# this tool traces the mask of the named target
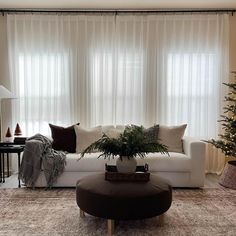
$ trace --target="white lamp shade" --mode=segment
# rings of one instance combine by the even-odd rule
[[[0,85],[0,99],[6,99],[15,98],[15,97],[9,90],[4,87],[5,86]]]

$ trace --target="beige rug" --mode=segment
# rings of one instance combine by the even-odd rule
[[[87,215],[84,219],[79,217],[79,210],[76,204],[74,189],[37,190],[23,189],[0,189],[0,236],[43,235],[51,236],[60,235],[106,235],[107,231],[106,220]],[[185,190],[174,190],[172,206],[166,214],[165,222],[163,226],[157,227],[157,218],[135,221],[121,221],[117,223],[115,230],[117,235],[127,236],[138,235],[158,235],[163,236],[170,235],[177,236],[188,235],[215,236],[236,235],[236,190],[223,189]]]

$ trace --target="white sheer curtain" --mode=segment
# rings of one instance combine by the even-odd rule
[[[174,125],[185,123],[189,124],[185,135],[203,138],[217,137],[219,130],[218,120],[221,112],[223,97],[224,93],[222,83],[228,80],[228,14],[156,15],[98,14],[88,15],[8,15],[7,19],[11,78],[13,90],[20,97],[13,107],[15,123],[19,121],[28,136],[37,132],[48,133],[48,122],[66,125],[78,122],[87,127],[96,125],[133,123],[149,126],[155,123]],[[212,157],[206,165],[211,167]],[[215,155],[216,160],[222,160]]]

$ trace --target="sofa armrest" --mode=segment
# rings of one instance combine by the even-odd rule
[[[206,144],[203,142],[195,138],[189,137],[184,137],[183,140],[183,146],[184,152],[190,159],[191,157],[191,176],[192,182],[195,182],[199,187],[204,185],[205,171],[206,148]]]
[[[191,153],[194,151],[200,152],[200,151],[204,153],[205,156],[206,146],[206,144],[202,141],[199,140],[199,139],[191,137],[186,137],[186,135],[183,139],[183,150],[186,155],[190,157],[196,153]]]

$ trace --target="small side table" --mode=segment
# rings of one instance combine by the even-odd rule
[[[0,143],[0,176],[1,174],[0,182],[5,182],[5,153],[7,156],[7,173],[9,178],[9,155],[10,153],[14,153],[17,154],[18,158],[18,172],[20,169],[21,154],[24,150],[24,145],[18,145],[10,143]],[[20,180],[18,177],[18,186],[20,189],[21,185]]]

